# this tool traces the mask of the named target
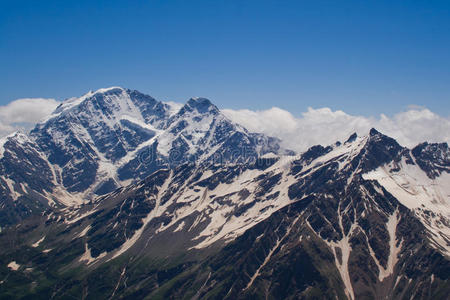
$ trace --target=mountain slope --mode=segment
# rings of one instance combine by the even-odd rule
[[[147,296],[151,298],[253,299],[258,298],[315,298],[364,299],[374,298],[417,299],[444,298],[450,291],[448,179],[449,150],[446,144],[421,145],[411,150],[402,147],[394,140],[372,129],[366,137],[352,136],[347,142],[326,147],[315,146],[299,156],[284,156],[234,164],[185,164],[156,172],[144,180],[101,197],[79,208],[45,214],[0,235],[0,244],[6,245],[0,253],[4,268],[0,270],[1,274],[13,276],[0,287],[3,294],[17,292],[21,295],[53,295],[57,297],[81,296],[108,298],[133,298]],[[19,266],[17,271],[6,268],[13,262]],[[31,284],[36,278],[40,278],[37,284]]]

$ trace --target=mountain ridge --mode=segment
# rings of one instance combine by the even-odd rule
[[[0,168],[0,190],[3,200],[2,220],[15,220],[0,235],[0,273],[6,280],[0,284],[0,293],[14,298],[36,297],[139,298],[265,299],[269,298],[326,299],[444,299],[450,292],[450,153],[447,143],[422,143],[410,149],[373,128],[364,137],[353,134],[343,143],[337,142],[328,146],[315,145],[298,155],[282,149],[275,139],[248,131],[240,125],[229,122],[209,100],[203,98],[191,99],[176,112],[145,95],[124,89],[110,88],[98,93],[93,92],[77,105],[86,106],[86,111],[74,113],[76,100],[71,100],[66,108],[60,106],[56,115],[36,127],[29,136],[20,134],[5,141]],[[70,199],[76,195],[62,188],[65,179],[81,184],[76,176],[81,168],[89,181],[104,175],[106,187],[101,194],[83,198],[82,202]],[[91,124],[86,112],[93,114],[99,109],[105,112]],[[42,153],[32,139],[39,140],[49,148]],[[124,112],[139,111],[140,117],[122,117]],[[121,132],[120,139],[107,138]]]

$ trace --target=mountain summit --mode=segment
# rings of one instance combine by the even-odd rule
[[[190,109],[194,109],[198,111],[200,113],[206,113],[208,112],[219,113],[219,109],[213,104],[212,104],[210,100],[206,98],[197,97],[193,98],[192,98],[186,103],[185,108],[186,110]]]

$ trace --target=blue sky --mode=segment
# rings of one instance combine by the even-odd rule
[[[349,113],[367,116],[383,113],[390,115],[407,109],[409,105],[425,106],[445,117],[450,116],[450,1],[234,1],[230,0],[214,1],[69,1],[36,1],[0,0],[0,106],[15,99],[27,97],[44,97],[60,99],[80,95],[90,90],[117,85],[145,92],[160,100],[186,101],[190,96],[205,96],[222,108],[246,108],[257,110],[277,106],[298,115],[309,107],[329,107],[334,110],[341,109]]]

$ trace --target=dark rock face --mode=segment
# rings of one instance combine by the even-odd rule
[[[95,258],[104,252],[109,252],[122,246],[126,240],[132,237],[134,233],[144,225],[143,218],[148,215],[151,211],[155,209],[156,202],[155,198],[145,196],[148,194],[156,195],[160,187],[168,175],[167,171],[163,171],[147,179],[146,183],[152,190],[143,187],[139,188],[131,193],[128,191],[124,191],[118,194],[114,207],[109,203],[111,208],[107,210],[100,210],[96,213],[90,228],[86,233],[87,239],[86,245],[91,249],[91,256]]]
[[[403,149],[395,140],[380,133],[374,129],[371,129],[368,141],[364,150],[360,153],[361,157],[361,161],[354,161],[361,164],[363,171],[366,172],[376,169],[376,168],[393,160],[399,156],[399,154]]]
[[[213,105],[209,99],[203,98],[191,98],[183,108],[182,107],[181,113],[185,112],[186,111],[191,111],[195,110],[202,114],[205,113],[211,112],[214,114],[218,114],[219,112],[218,108],[214,105]]]
[[[3,154],[0,158],[0,226],[11,225],[31,215],[41,212],[49,207],[46,194],[51,192],[55,185],[52,170],[47,161],[42,157],[38,146],[22,134],[17,134],[5,140]]]
[[[355,141],[357,137],[357,134],[355,133],[353,133],[347,140],[345,143],[351,143]]]
[[[438,176],[443,172],[448,172],[450,169],[450,150],[448,147],[447,143],[435,144],[422,143],[417,146],[413,148],[411,152],[420,168],[426,172],[429,177],[433,179]]]

